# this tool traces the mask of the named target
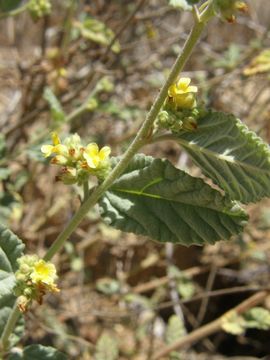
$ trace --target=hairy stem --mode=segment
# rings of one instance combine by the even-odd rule
[[[212,5],[210,4],[196,21],[185,43],[182,51],[177,58],[164,85],[161,89],[148,114],[145,120],[133,141],[128,148],[120,161],[111,172],[101,185],[100,185],[91,193],[78,210],[68,224],[65,229],[61,232],[47,252],[44,257],[45,261],[51,260],[56,253],[62,248],[64,244],[69,238],[73,232],[79,225],[88,212],[90,208],[96,204],[99,199],[104,193],[124,171],[133,157],[142,146],[148,143],[151,137],[153,125],[155,120],[165,101],[170,86],[180,73],[189,58],[207,23],[213,15]],[[7,343],[9,336],[15,327],[9,326],[9,329],[4,331],[1,341],[2,343]],[[16,308],[10,316],[14,318],[18,311]]]
[[[15,327],[16,323],[20,316],[20,312],[18,308],[16,301],[15,304],[11,312],[7,322],[6,324],[0,340],[0,353],[2,350],[5,351],[9,348],[9,337],[10,335],[13,331]]]
[[[96,189],[82,205],[67,226],[54,242],[44,257],[45,260],[50,260],[62,247],[65,242],[80,223],[92,206],[95,205],[98,200],[102,195],[122,173],[128,165],[130,161],[140,148],[148,142],[148,138],[153,126],[153,124],[167,96],[168,90],[170,86],[182,70],[200,36],[206,25],[207,21],[200,21],[196,22],[185,44],[182,52],[180,53],[173,66],[167,80],[160,91],[137,135],[126,151],[121,160],[112,171],[101,185],[96,188]]]

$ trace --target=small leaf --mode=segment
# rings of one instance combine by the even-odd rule
[[[219,112],[210,112],[204,117],[198,120],[198,127],[196,131],[191,132],[187,132],[177,135],[179,144],[181,144],[189,154],[193,160],[201,169],[204,174],[210,178],[225,191],[232,200],[237,200],[244,203],[255,202],[267,196],[270,196],[270,151],[268,145],[261,140],[255,133],[251,131],[239,120],[232,115]]]
[[[222,239],[227,239],[241,231],[247,217],[244,211],[234,202],[230,201],[221,195],[218,191],[213,189],[201,179],[192,177],[183,171],[177,169],[167,160],[156,159],[142,155],[136,155],[124,173],[105,194],[99,203],[101,208],[103,218],[111,225],[120,230],[148,236],[158,241],[180,243],[186,245],[212,243]],[[119,160],[113,159],[113,166]]]
[[[200,1],[201,0],[169,0],[169,5],[171,5],[173,7],[183,10],[192,10],[192,5],[194,5]]]
[[[0,10],[4,12],[7,12],[12,10],[19,6],[19,5],[21,2],[21,0],[0,0]]]
[[[90,18],[91,17],[87,17],[81,22],[75,22],[74,26],[80,31],[82,37],[88,40],[90,40],[97,43],[101,45],[105,45],[105,46],[109,45],[114,38],[115,35],[113,31],[109,28],[102,22],[96,19]],[[112,50],[117,54],[120,50],[120,45],[118,41],[117,41],[112,45]]]
[[[118,350],[118,345],[115,339],[108,334],[104,333],[105,334],[102,334],[97,343],[95,356],[95,360],[117,360],[118,358],[119,351]]]
[[[120,288],[120,285],[118,281],[114,279],[108,278],[102,278],[97,281],[96,286],[97,290],[101,292],[106,295],[111,295],[119,292]]]
[[[22,351],[18,350],[10,355],[8,359],[9,360],[68,360],[67,356],[63,353],[57,350],[52,347],[48,347],[40,345],[30,345],[23,349]]]
[[[255,307],[249,310],[250,311],[245,312],[243,316],[245,321],[245,327],[248,328],[255,328],[263,330],[269,330],[270,328],[270,311],[261,307]]]
[[[185,336],[186,332],[185,326],[182,320],[177,315],[173,315],[169,318],[168,325],[166,331],[165,337],[166,339],[166,343],[169,345],[180,339],[181,337]],[[182,355],[178,352],[171,352],[170,355],[170,359],[173,360],[180,360]]]
[[[221,318],[222,323],[221,326],[224,331],[233,335],[240,335],[244,333],[245,331],[245,322],[242,316],[238,315],[236,311],[231,311],[227,313]]]
[[[270,49],[265,49],[257,56],[252,60],[250,64],[245,67],[243,72],[245,76],[250,76],[262,73],[270,72]]]
[[[44,91],[43,97],[49,104],[51,112],[52,117],[55,122],[60,123],[65,121],[65,114],[61,105],[59,101],[53,92],[51,88],[47,87],[46,87]]]

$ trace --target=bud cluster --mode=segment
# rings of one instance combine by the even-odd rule
[[[77,183],[80,185],[87,181],[90,175],[97,176],[99,180],[103,180],[107,175],[111,169],[109,157],[111,150],[108,146],[106,146],[100,149],[96,143],[90,143],[85,147],[82,145],[80,136],[77,133],[66,138],[62,144],[57,132],[51,133],[53,145],[44,145],[41,147],[41,151],[46,158],[52,156],[51,163],[61,166],[60,176],[59,174],[56,179],[68,185]]]
[[[205,114],[205,110],[197,105],[196,94],[198,90],[196,86],[190,85],[192,79],[186,78],[180,78],[175,84],[171,85],[168,91],[168,96],[163,108],[163,109],[159,114],[157,118],[156,125],[160,128],[169,130],[174,133],[178,133],[181,131],[192,131],[196,130],[197,126],[197,120]]]
[[[19,268],[15,274],[16,284],[14,290],[14,294],[18,297],[17,302],[19,308],[21,312],[27,311],[32,302],[36,301],[40,304],[42,304],[43,298],[46,293],[59,291],[55,282],[57,278],[56,270],[54,265],[41,259],[36,255],[25,255],[18,259]]]
[[[51,12],[51,4],[50,0],[30,0],[28,4],[28,9],[34,21],[36,21],[44,16],[49,15]]]
[[[231,23],[235,22],[237,12],[246,12],[248,11],[248,7],[245,1],[231,0],[214,0],[213,5],[216,13],[223,19]]]

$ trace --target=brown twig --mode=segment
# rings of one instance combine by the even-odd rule
[[[168,355],[170,352],[181,349],[184,347],[187,347],[196,342],[212,334],[221,330],[222,322],[222,318],[232,311],[234,311],[238,314],[241,314],[247,311],[247,310],[260,303],[269,295],[269,291],[261,291],[247,299],[215,320],[205,325],[183,337],[169,346],[165,346],[162,350],[153,355],[152,360],[157,360],[163,357]]]

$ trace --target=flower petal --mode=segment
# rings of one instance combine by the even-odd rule
[[[105,146],[100,150],[99,155],[99,157],[102,161],[107,159],[109,156],[111,152],[111,148],[109,146]]]
[[[50,145],[42,145],[41,147],[41,151],[44,155],[45,157],[49,157],[53,152],[54,146]]]
[[[198,91],[198,87],[196,86],[189,86],[188,88],[188,92],[191,93],[197,93]]]
[[[60,139],[57,133],[58,132],[52,132],[51,135],[52,141],[54,145],[57,145],[61,143]]]
[[[177,83],[177,88],[180,90],[186,90],[188,87],[191,81],[191,79],[189,78],[180,78]]]

